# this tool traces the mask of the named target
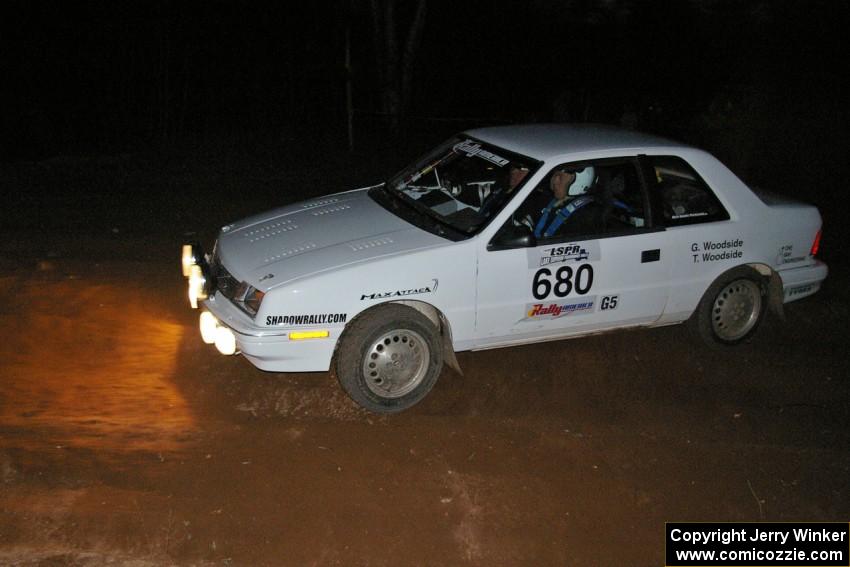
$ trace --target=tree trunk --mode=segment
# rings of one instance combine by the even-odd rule
[[[425,22],[427,10],[427,5],[426,0],[420,0],[417,4],[415,15],[411,25],[403,56],[401,68],[401,106],[400,111],[402,116],[407,115],[411,101],[414,64],[416,54],[421,41],[421,37]]]
[[[354,149],[353,120],[353,111],[352,79],[351,56],[351,41],[350,24],[346,29],[345,54],[346,88],[346,104],[348,149],[351,153]]]
[[[414,63],[424,26],[427,9],[427,0],[418,0],[412,20],[406,34],[403,53],[399,49],[398,24],[396,14],[396,0],[370,0],[377,79],[380,87],[380,110],[387,118],[389,127],[393,132],[397,131],[409,107],[412,90]]]

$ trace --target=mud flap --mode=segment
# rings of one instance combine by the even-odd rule
[[[778,273],[773,272],[769,278],[768,283],[768,301],[770,310],[782,321],[785,321],[784,308],[784,292],[781,278]]]
[[[456,357],[453,347],[453,343],[451,333],[451,329],[445,317],[440,312],[439,316],[440,320],[441,334],[443,341],[443,349],[444,363],[463,377],[463,372]]]

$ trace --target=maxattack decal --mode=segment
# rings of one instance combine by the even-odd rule
[[[382,299],[394,297],[402,297],[436,292],[438,285],[438,279],[433,279],[429,284],[415,288],[395,290],[381,292],[377,292],[369,294],[362,294],[359,300],[369,300]]]
[[[710,262],[741,258],[743,254],[742,249],[745,242],[741,239],[732,239],[734,240],[713,241],[695,242],[691,244],[691,250],[693,259],[693,263]]]
[[[598,241],[587,241],[578,243],[569,243],[528,250],[528,266],[530,269],[562,263],[568,263],[584,261],[595,261],[600,259],[600,249]]]
[[[331,313],[327,314],[284,315],[266,316],[266,326],[278,325],[283,326],[308,325],[340,323],[345,323],[347,319],[347,314],[343,313]]]
[[[525,304],[525,320],[534,320],[558,318],[571,315],[577,315],[593,313],[596,307],[596,296],[584,297],[580,299],[562,302],[554,302]]]

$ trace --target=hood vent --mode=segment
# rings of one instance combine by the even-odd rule
[[[351,209],[351,205],[343,204],[340,205],[329,207],[318,210],[311,213],[314,216],[320,216],[349,209]]]
[[[298,225],[289,220],[284,220],[282,221],[274,222],[244,233],[244,237],[251,243],[255,242],[290,231],[297,229]]]
[[[352,251],[359,251],[373,248],[393,243],[392,239],[388,237],[384,237],[382,238],[372,239],[348,244]]]
[[[325,199],[308,203],[302,204],[301,208],[306,210],[335,203],[340,200],[336,198],[328,198],[330,199]]]
[[[316,244],[311,242],[288,250],[283,251],[273,256],[268,257],[264,259],[264,264],[267,264],[275,262],[287,257],[299,254],[308,251],[317,247]]]

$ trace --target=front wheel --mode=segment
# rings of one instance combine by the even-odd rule
[[[734,345],[747,340],[755,332],[764,316],[766,303],[765,287],[759,274],[748,267],[740,267],[729,271],[713,283],[704,296],[693,318],[699,333],[705,341],[712,345]]]
[[[438,330],[429,319],[413,308],[398,304],[384,304],[371,309],[355,319],[345,331],[341,338],[335,361],[336,375],[342,387],[353,400],[364,408],[377,413],[395,413],[411,407],[423,399],[431,390],[439,377],[443,361],[441,341]]]

